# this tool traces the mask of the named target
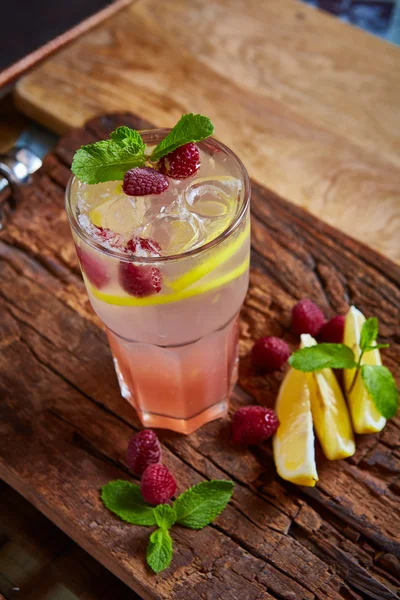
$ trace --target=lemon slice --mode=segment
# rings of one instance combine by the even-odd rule
[[[244,261],[235,268],[214,280],[208,281],[204,284],[180,291],[168,294],[159,294],[142,298],[126,295],[118,295],[106,293],[99,290],[92,285],[84,275],[86,286],[90,291],[94,297],[109,304],[120,306],[148,306],[166,304],[179,301],[211,291],[229,283],[241,276],[249,268],[249,256]]]
[[[355,451],[355,443],[348,409],[341,390],[332,369],[323,369],[323,370],[307,374],[311,397],[311,408],[314,427],[324,453],[329,460],[336,460],[352,456]],[[316,345],[316,341],[309,334],[302,334],[301,339],[301,348]]]
[[[356,373],[355,369],[348,369],[344,371],[344,379],[346,394],[348,400],[354,431],[359,434],[364,434],[381,431],[385,426],[386,420],[377,410],[373,400],[365,387],[360,372],[358,372],[356,380],[352,390],[351,388],[354,377]],[[352,349],[357,361],[360,355],[360,338],[362,326],[366,319],[362,313],[356,308],[352,306],[346,315],[344,335],[344,343]],[[379,349],[364,354],[362,360],[362,364],[373,365],[382,365]]]
[[[191,286],[203,277],[230,259],[241,247],[248,237],[250,232],[250,223],[248,223],[245,228],[237,237],[227,244],[225,243],[221,249],[217,247],[205,261],[197,265],[173,281],[171,284],[172,289],[177,292],[185,289]]]
[[[274,458],[278,474],[284,479],[299,485],[314,486],[318,480],[315,459],[314,438],[311,408],[311,397],[307,374],[291,368],[286,375],[281,385],[275,408],[280,424],[278,429],[273,439],[273,448]]]

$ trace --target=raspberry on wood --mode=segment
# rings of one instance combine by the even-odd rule
[[[158,464],[161,460],[161,445],[154,431],[147,429],[138,433],[131,438],[128,445],[126,456],[127,465],[134,474],[141,476],[146,469],[151,464]]]
[[[273,336],[269,336],[260,339],[256,341],[252,349],[251,354],[252,362],[257,369],[267,372],[270,372],[281,369],[282,367],[287,361],[290,355],[290,350],[287,344],[284,340]]]
[[[169,501],[173,497],[176,492],[177,486],[175,478],[173,476],[165,466],[160,464],[151,464],[143,473],[141,481],[141,492],[144,500],[148,503],[154,505],[165,503]]]
[[[317,336],[325,322],[325,318],[320,308],[313,302],[309,299],[303,299],[294,306],[292,312],[292,332],[299,335],[306,333],[314,337]]]
[[[271,409],[256,405],[250,405],[242,408],[236,411],[232,418],[232,441],[237,444],[248,445],[257,445],[263,442],[275,433],[279,425],[279,421],[275,412]]]

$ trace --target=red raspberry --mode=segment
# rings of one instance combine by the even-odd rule
[[[325,318],[320,308],[309,299],[304,299],[299,302],[293,307],[292,314],[292,329],[293,333],[300,335],[304,333],[308,333],[314,337],[318,334],[325,322]]]
[[[128,294],[141,298],[159,293],[161,291],[162,283],[162,276],[160,270],[156,267],[150,265],[142,266],[138,266],[131,263],[124,262],[120,262],[119,269],[119,280],[122,287]]]
[[[319,337],[321,341],[329,343],[342,343],[343,341],[344,334],[345,316],[341,315],[337,315],[324,324],[319,333]]]
[[[82,269],[89,280],[97,289],[102,289],[108,284],[110,277],[101,261],[91,254],[87,252],[76,246],[76,250]]]
[[[245,445],[255,445],[260,444],[275,433],[279,425],[279,421],[274,411],[271,409],[256,405],[243,407],[234,413],[232,420],[232,439],[234,443]]]
[[[274,336],[262,338],[256,341],[252,349],[251,355],[252,361],[255,367],[266,372],[270,372],[275,370],[279,370],[287,361],[290,355],[290,350],[286,342]]]
[[[144,500],[148,503],[154,505],[165,503],[173,497],[176,492],[177,486],[175,478],[173,476],[165,466],[160,464],[152,464],[147,467],[142,476],[141,483],[141,492]]]
[[[127,242],[126,246],[126,250],[131,252],[137,256],[147,256],[152,255],[159,256],[161,249],[160,245],[155,241],[149,238],[142,238],[137,236],[133,236],[132,239]]]
[[[197,146],[193,143],[188,143],[178,148],[164,157],[160,159],[158,168],[160,172],[174,179],[184,179],[196,174],[200,167],[200,155]]]
[[[131,196],[158,195],[165,191],[169,185],[167,178],[163,174],[152,168],[148,167],[136,167],[125,173],[123,184],[123,189],[124,193]]]
[[[161,448],[160,443],[155,432],[149,429],[141,431],[132,437],[129,442],[126,455],[127,464],[130,470],[137,475],[141,476],[148,466],[152,464],[160,463],[161,459]]]

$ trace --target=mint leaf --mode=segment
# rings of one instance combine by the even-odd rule
[[[375,316],[366,320],[363,325],[361,330],[360,339],[360,347],[362,351],[367,347],[371,345],[376,339],[378,335],[378,320]]]
[[[161,528],[169,529],[176,521],[176,513],[174,509],[170,506],[166,504],[161,504],[155,507],[155,517],[157,525]]]
[[[168,567],[172,559],[173,554],[172,545],[172,540],[167,530],[162,528],[156,530],[151,534],[147,550],[147,562],[154,572],[158,573]]]
[[[194,529],[201,529],[210,523],[221,513],[228,503],[232,495],[234,485],[232,481],[218,480],[206,482],[202,482],[194,486],[179,496],[175,501],[173,505],[177,516],[176,522],[187,527]]]
[[[203,115],[190,113],[182,116],[176,125],[164,139],[154,149],[150,158],[151,161],[156,161],[173,151],[179,147],[190,142],[198,142],[212,135],[214,127],[209,119]]]
[[[361,369],[361,373],[363,381],[367,390],[371,396],[379,413],[387,419],[394,417],[397,411],[398,405],[398,399],[399,393],[397,389],[395,381],[390,371],[386,367],[377,365],[363,365]]]
[[[104,504],[108,509],[119,516],[123,520],[136,525],[152,526],[157,524],[155,513],[155,509],[144,502],[138,485],[122,480],[115,480],[103,486],[101,492],[101,497]]]
[[[314,346],[301,349],[293,353],[290,357],[288,362],[294,369],[306,372],[311,372],[320,370],[326,368],[333,368],[338,369],[343,368],[350,369],[356,366],[353,352],[350,348],[343,344],[337,344],[323,343]]]
[[[144,152],[144,145],[142,140],[142,145],[134,140],[126,141],[122,143],[121,138],[117,141],[111,140],[104,140],[84,146],[75,153],[72,164],[71,169],[75,176],[83,182],[89,184],[118,180],[123,180],[125,173],[132,168],[143,165],[145,161]]]
[[[144,154],[145,144],[141,136],[137,131],[130,128],[126,126],[120,126],[111,133],[110,134],[111,139],[116,142],[120,144],[130,145],[137,147],[139,153],[141,150]]]
[[[382,349],[390,347],[390,345],[385,343],[386,344],[376,344],[372,346],[369,346],[369,345],[363,348],[363,351],[364,353],[379,349]]]

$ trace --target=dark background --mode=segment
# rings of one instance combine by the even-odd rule
[[[343,21],[348,22],[384,39],[398,44],[400,40],[397,31],[392,30],[395,26],[394,22],[396,5],[396,0],[302,0],[306,3],[325,10],[338,17]]]
[[[2,0],[0,17],[2,28],[0,39],[0,71],[27,55],[101,9],[112,4],[113,0],[22,0]]]

